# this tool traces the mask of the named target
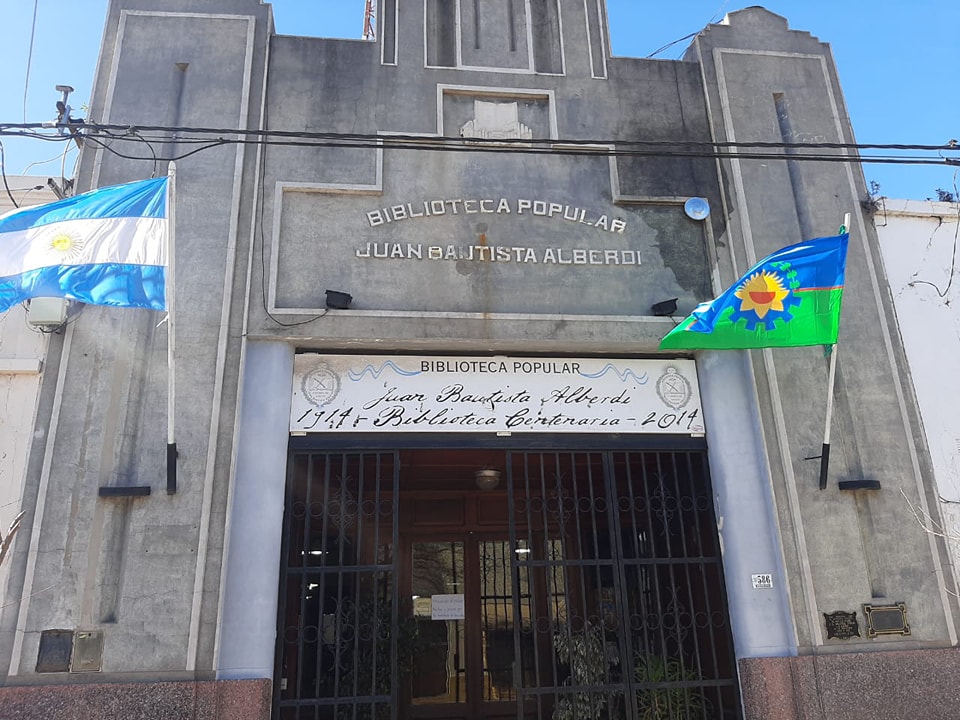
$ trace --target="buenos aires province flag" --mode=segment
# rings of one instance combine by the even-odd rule
[[[659,349],[740,349],[834,344],[837,339],[845,270],[848,234],[810,240],[783,248],[757,263],[733,285],[714,300],[700,305],[661,341]]]
[[[90,304],[165,310],[165,283],[167,259],[167,177],[103,188],[45,205],[17,210],[0,216],[0,312],[32,297],[62,297]]]

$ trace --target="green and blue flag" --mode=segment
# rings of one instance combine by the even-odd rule
[[[783,248],[756,264],[732,286],[714,300],[700,305],[661,341],[660,350],[733,349],[827,345],[836,343],[844,280],[848,233],[832,237],[818,238]]]

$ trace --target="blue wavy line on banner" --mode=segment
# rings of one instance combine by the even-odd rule
[[[401,369],[391,361],[387,361],[375,370],[373,366],[368,364],[363,370],[358,373],[352,370],[348,371],[348,375],[351,380],[355,382],[362,380],[365,375],[369,374],[373,379],[377,379],[388,367],[398,374],[404,376],[413,376],[421,374],[421,371],[406,371]]]
[[[590,374],[581,372],[580,375],[587,378],[595,379],[603,376],[610,372],[615,373],[622,382],[626,382],[628,378],[633,378],[638,384],[645,385],[648,381],[649,377],[646,372],[641,376],[637,376],[631,369],[621,370],[611,363],[608,363],[603,369],[596,373]]]

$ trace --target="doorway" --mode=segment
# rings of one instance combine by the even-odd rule
[[[739,718],[735,665],[706,458],[702,451],[528,451],[437,449],[367,453],[291,452],[281,579],[274,717],[284,720],[322,719],[471,720],[506,717],[545,720],[632,720],[638,718]],[[475,475],[478,468],[488,471],[482,483]]]
[[[425,536],[412,536],[406,544],[409,565],[407,570],[418,649],[411,666],[407,700],[409,718],[462,718],[466,720],[516,716],[516,689],[513,682],[514,648],[514,616],[510,544],[504,533],[481,535],[475,532],[461,530]]]

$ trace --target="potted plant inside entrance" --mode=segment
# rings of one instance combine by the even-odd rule
[[[670,720],[702,716],[705,700],[698,689],[680,684],[701,679],[696,671],[684,665],[679,658],[637,654],[635,658],[634,676],[637,683],[650,684],[636,691],[636,699],[639,720]]]
[[[569,674],[563,682],[565,686],[583,688],[558,695],[553,712],[553,720],[599,720],[610,698],[600,687],[609,682],[609,669],[619,664],[619,657],[607,644],[602,626],[587,622],[581,631],[574,631],[564,627],[554,634],[554,646],[560,664],[569,668]]]

